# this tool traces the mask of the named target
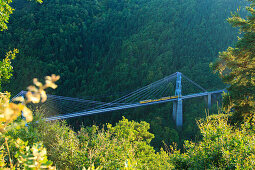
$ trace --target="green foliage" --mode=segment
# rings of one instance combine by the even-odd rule
[[[26,169],[43,169],[41,168],[48,169],[53,169],[55,168],[50,165],[52,165],[52,161],[47,160],[47,153],[41,142],[35,143],[31,146],[28,146],[28,142],[24,142],[24,141],[18,138],[17,139],[10,136],[5,135],[1,134],[1,146],[0,150],[1,154],[0,156],[1,162],[0,167],[2,168],[21,169],[19,168]]]
[[[60,73],[65,81],[60,82],[62,86],[56,91],[61,95],[82,97],[121,92],[135,89],[179,70],[185,73],[203,86],[212,87],[220,82],[212,76],[207,66],[218,51],[225,48],[227,44],[232,43],[235,31],[230,28],[224,21],[230,12],[240,5],[239,1],[235,0],[231,4],[219,0],[202,2],[198,0],[181,2],[172,0],[124,1],[110,1],[106,0],[92,1],[83,0],[78,3],[74,0],[66,0],[61,3],[57,0],[45,1],[40,8],[35,4],[13,3],[17,9],[9,29],[10,34],[1,34],[0,44],[2,48],[8,48],[5,44],[22,49],[19,60],[16,64],[17,69],[15,82],[25,87],[24,78],[29,80],[35,76],[48,74],[48,72]],[[10,85],[11,90],[21,90],[14,85]],[[219,9],[217,13],[211,13],[215,9]],[[215,34],[223,39],[216,38]],[[198,73],[202,76],[197,77]],[[32,74],[29,70],[33,70]]]
[[[72,169],[91,168],[95,167],[101,169],[243,169],[251,169],[255,166],[254,162],[255,158],[254,136],[255,132],[254,126],[249,123],[244,123],[238,128],[233,126],[228,123],[228,115],[212,115],[203,120],[198,121],[198,126],[201,132],[202,140],[197,143],[190,141],[185,141],[183,153],[177,149],[176,145],[170,146],[169,154],[162,150],[158,153],[150,146],[150,142],[154,135],[148,132],[149,124],[144,122],[138,123],[133,121],[129,121],[124,118],[114,126],[107,124],[107,128],[100,128],[96,126],[88,127],[82,127],[78,133],[73,132],[71,128],[64,123],[57,122],[51,123],[40,121],[39,124],[35,124],[34,132],[39,136],[38,140],[43,142],[48,151],[48,157],[55,162],[57,168],[64,169]],[[22,133],[23,138],[28,134]]]
[[[0,89],[1,91],[1,86],[2,82],[6,82],[8,80],[12,77],[13,68],[11,64],[11,60],[15,59],[17,53],[18,53],[20,52],[16,49],[12,50],[14,51],[9,51],[6,55],[4,60],[0,61]]]
[[[18,160],[16,167],[18,168],[18,167],[26,169],[41,169],[45,168],[54,169],[53,167],[51,168],[52,162],[47,159],[47,154],[46,150],[43,146],[42,143],[34,143],[32,147],[28,146],[28,142],[25,142],[19,139],[15,140],[11,139],[12,141],[9,140],[9,142],[13,143],[15,146],[17,151],[14,157]]]
[[[245,118],[249,117],[253,117],[255,109],[255,56],[255,46],[254,41],[255,35],[255,31],[254,27],[255,23],[254,16],[255,18],[255,12],[254,10],[255,2],[251,1],[250,7],[246,7],[247,11],[251,14],[245,19],[241,18],[238,13],[232,14],[232,18],[229,18],[228,21],[233,27],[239,27],[243,37],[239,39],[237,43],[235,49],[230,47],[225,51],[220,53],[218,61],[214,63],[213,67],[216,73],[218,72],[223,81],[229,85],[228,90],[228,94],[224,98],[224,106],[226,110],[234,112],[235,121],[239,121]]]
[[[111,95],[111,99],[119,97],[125,92],[134,90],[179,70],[207,89],[224,87],[217,77],[211,74],[208,64],[217,55],[218,51],[223,49],[233,42],[236,31],[225,23],[225,18],[229,16],[230,11],[236,9],[239,5],[244,6],[239,0],[227,1],[217,0],[209,1],[193,0],[187,1],[165,0],[131,0],[127,1],[107,0],[84,0],[80,1],[74,0],[53,0],[45,1],[41,6],[36,3],[28,3],[24,0],[13,1],[13,6],[16,10],[10,21],[8,31],[0,33],[0,45],[1,49],[17,48],[21,49],[18,57],[14,63],[14,77],[9,85],[3,85],[3,89],[11,91],[15,94],[28,86],[28,82],[34,77],[43,78],[43,76],[53,72],[61,75],[60,86],[54,93],[59,95],[77,97]],[[183,134],[178,134],[171,119],[171,105],[161,105],[162,109],[155,107],[126,111],[130,116],[125,117],[137,121],[145,121],[151,123],[151,130],[155,135],[152,144],[159,150],[163,145],[163,139],[166,144],[182,141],[182,138],[195,138],[198,131],[194,126],[196,118],[204,117],[204,105],[192,107],[197,101],[184,104],[184,125]],[[97,124],[114,123],[118,122],[123,114],[109,113],[107,117],[98,115],[88,118],[72,119],[68,121],[75,129],[79,129],[79,124],[91,125],[93,121]],[[109,101],[109,98],[99,97],[94,100]],[[186,88],[190,90],[195,90],[191,87]]]
[[[1,0],[0,3],[0,31],[2,31],[6,29],[7,29],[7,24],[9,20],[10,15],[12,14],[14,9],[8,4],[12,3],[12,0]]]
[[[38,141],[42,141],[48,152],[48,156],[50,160],[53,160],[54,164],[60,169],[71,169],[80,165],[76,163],[78,162],[77,155],[79,151],[79,141],[75,132],[69,127],[64,123],[57,122],[55,123],[46,123],[42,121],[38,123],[34,129],[37,131],[36,136],[38,137]]]
[[[10,94],[8,93],[0,93],[0,168],[3,169],[44,169],[56,169],[51,166],[52,162],[47,160],[46,151],[41,142],[35,143],[34,142],[32,147],[28,146],[28,142],[25,142],[20,139],[13,136],[9,136],[10,133],[15,130],[24,129],[25,123],[31,121],[33,117],[31,112],[26,106],[26,104],[31,102],[36,103],[40,102],[41,98],[44,100],[46,95],[44,89],[50,86],[55,85],[53,78],[48,76],[46,83],[44,86],[36,80],[34,80],[35,85],[39,87],[37,88],[34,86],[30,86],[29,90],[26,96],[26,100],[22,97],[14,98],[12,101],[21,102],[17,104],[9,102]],[[3,81],[4,82],[11,78],[12,76],[13,67],[11,65],[11,61],[17,56],[15,55],[19,52],[16,48],[12,51],[10,51],[6,54],[6,58],[0,61],[0,89]],[[14,9],[9,5],[13,0],[0,0],[0,31],[7,29],[7,25],[9,18],[12,13]],[[21,112],[26,119],[26,121],[20,119]],[[41,3],[42,3],[42,0],[35,0]]]
[[[143,141],[149,144],[154,137],[154,135],[148,132],[150,125],[147,123],[143,121],[140,123],[139,123],[132,121],[128,121],[128,120],[124,118],[115,125],[117,126],[112,127],[111,123],[107,125],[107,128],[111,134],[114,134],[119,140],[124,139],[126,139],[131,142],[136,141],[138,142]]]
[[[107,124],[107,128],[100,128],[96,126],[88,127],[82,127],[78,133],[75,133],[66,123],[54,122],[51,123],[40,120],[37,124],[31,124],[25,132],[18,134],[18,136],[25,138],[32,133],[36,134],[38,141],[42,141],[47,150],[47,155],[49,159],[53,161],[57,168],[62,169],[73,169],[92,168],[93,166],[100,169],[168,169],[173,166],[168,161],[168,154],[162,150],[156,153],[152,146],[150,146],[150,142],[154,135],[148,132],[149,124],[145,122],[138,123],[133,121],[129,121],[124,118],[114,126]]]
[[[242,128],[236,128],[228,123],[228,117],[225,115],[214,115],[210,116],[204,120],[199,121],[198,125],[201,131],[203,137],[201,142],[197,144],[189,141],[185,141],[185,151],[186,152],[182,153],[173,147],[170,156],[170,161],[174,164],[176,169],[253,169],[255,165],[254,163],[255,157],[255,148],[254,144],[255,140],[254,138],[255,130],[249,123],[242,124]]]
[[[14,51],[9,51],[6,55],[4,59],[1,61],[0,62],[0,90],[2,90],[1,88],[2,83],[7,81],[8,80],[12,77],[13,68],[11,64],[11,60],[13,60],[16,56],[17,52],[18,53],[20,52],[16,49],[12,50]],[[12,0],[1,0],[0,3],[0,31],[4,31],[4,30],[8,29],[7,24],[9,21],[10,16],[13,12],[14,10],[10,5],[12,2]],[[34,0],[38,2],[38,3],[42,3],[44,1],[40,0]]]
[[[129,1],[103,0],[92,1],[88,0],[79,1],[75,0],[54,0],[46,1],[38,9],[38,4],[34,3],[27,4],[21,0],[12,3],[16,10],[14,16],[10,21],[8,32],[0,33],[0,46],[3,50],[16,47],[20,49],[20,56],[15,63],[16,70],[11,84],[4,87],[15,93],[28,86],[27,81],[36,76],[40,78],[46,74],[54,72],[62,75],[61,87],[55,92],[60,95],[79,97],[100,95],[104,93],[111,94],[135,89],[176,71],[182,72],[206,88],[218,88],[220,83],[216,76],[212,76],[207,64],[216,56],[218,51],[224,49],[227,45],[232,43],[236,32],[224,22],[230,11],[236,9],[239,5],[244,6],[240,0],[226,1],[219,0],[209,1],[193,0],[187,1],[165,0],[133,0]],[[174,123],[171,119],[171,104],[162,105],[162,108],[156,107],[143,108],[131,111],[126,117],[135,121],[144,120],[151,124],[151,130],[155,135],[154,139],[148,131],[148,125],[144,124],[141,126],[134,123],[124,121],[122,125],[110,132],[111,128],[103,130],[97,127],[87,141],[94,147],[85,147],[81,150],[81,134],[90,136],[90,130],[82,130],[77,134],[70,128],[57,123],[49,127],[48,132],[45,126],[39,128],[48,133],[42,133],[30,127],[26,130],[20,130],[15,134],[25,141],[30,141],[28,146],[32,147],[32,143],[42,140],[46,143],[50,153],[49,157],[55,161],[57,166],[62,168],[75,166],[80,168],[89,166],[94,162],[97,167],[102,160],[104,167],[120,167],[124,166],[123,162],[119,162],[115,157],[120,157],[122,161],[135,167],[142,167],[141,162],[152,169],[158,163],[154,163],[158,157],[163,159],[167,154],[163,154],[153,157],[153,148],[149,146],[149,142],[159,150],[164,142],[168,145],[175,141],[179,143],[185,138],[195,139],[198,131],[194,125],[197,118],[204,117],[204,106],[201,101],[185,102],[184,109],[184,126],[182,135],[174,129]],[[72,119],[68,122],[78,129],[81,123],[90,124],[95,120],[96,124],[113,123],[121,119],[121,115],[111,114],[89,118]],[[125,154],[121,155],[121,149],[132,155],[130,159]],[[93,155],[88,161],[85,153],[90,151]],[[128,146],[125,141],[121,141],[122,137],[127,141],[132,141]],[[138,155],[143,155],[141,160],[137,161]],[[96,153],[103,153],[107,159],[103,159],[102,155]],[[110,137],[106,136],[106,132],[111,133]],[[124,127],[125,124],[133,128]],[[59,129],[64,130],[62,134]],[[77,163],[77,159],[82,161]]]
[[[0,3],[0,31],[2,31],[8,29],[7,24],[9,21],[10,16],[13,12],[14,10],[10,5],[12,2],[12,0],[1,0]],[[34,0],[38,2],[38,3],[42,3],[44,1],[42,0]]]
[[[34,83],[37,87],[33,86],[29,86],[26,95],[26,99],[23,97],[17,97],[12,100],[19,103],[18,104],[10,102],[10,93],[0,93],[0,158],[1,162],[0,167],[2,168],[19,169],[42,169],[40,168],[55,169],[51,166],[52,162],[47,160],[46,151],[41,142],[34,143],[29,144],[32,146],[29,146],[27,141],[24,141],[20,139],[16,132],[22,131],[25,127],[25,124],[29,122],[33,119],[32,111],[27,108],[26,105],[31,102],[34,103],[38,103],[45,100],[47,98],[46,94],[44,90],[48,87],[52,87],[53,88],[58,86],[54,82],[60,78],[56,76],[46,76],[46,84],[44,85],[36,79],[34,79]],[[25,119],[24,121],[21,117],[21,112]]]

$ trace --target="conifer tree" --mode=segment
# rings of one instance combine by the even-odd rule
[[[249,16],[244,19],[240,15],[238,11],[233,14],[231,18],[228,18],[228,22],[234,27],[239,27],[243,38],[238,38],[235,48],[229,47],[226,51],[219,53],[219,58],[213,65],[214,72],[218,72],[223,81],[229,85],[227,89],[228,93],[224,96],[223,105],[224,109],[228,108],[228,110],[233,112],[234,120],[239,121],[245,118],[250,118],[254,117],[255,109],[255,51],[255,0],[248,0],[252,3],[245,9],[249,12]]]

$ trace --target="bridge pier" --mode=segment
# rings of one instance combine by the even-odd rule
[[[172,111],[173,120],[176,121],[177,109],[177,101],[173,101],[173,113]]]
[[[176,125],[178,128],[182,127],[183,123],[183,112],[182,108],[181,89],[182,85],[181,87],[181,75],[183,75],[179,72],[177,72],[176,87],[175,92],[175,96],[178,96],[177,101],[174,101],[173,104],[173,111],[172,116],[173,114],[173,119],[176,123]]]
[[[182,103],[182,99],[178,99],[177,106],[176,121],[176,126],[178,127],[182,127],[183,123],[183,116]]]
[[[173,119],[176,123],[177,128],[178,127],[182,127],[183,123],[183,112],[182,99],[178,99],[178,100],[173,102],[173,111],[172,116],[173,114]]]
[[[208,94],[207,99],[208,103],[208,107],[210,110],[211,106],[211,98],[212,96],[211,95],[213,94],[209,93]]]

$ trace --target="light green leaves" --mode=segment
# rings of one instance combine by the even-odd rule
[[[255,46],[254,42],[255,36],[255,13],[254,9],[255,1],[250,1],[252,2],[250,6],[246,8],[250,15],[245,19],[240,17],[239,13],[232,14],[232,17],[227,20],[234,27],[239,27],[242,33],[243,37],[239,39],[237,43],[235,48],[229,47],[226,51],[219,53],[219,57],[217,61],[213,65],[214,71],[219,73],[219,75],[228,86],[228,94],[224,99],[224,105],[227,110],[231,110],[235,113],[233,115],[236,122],[240,122],[245,118],[252,117],[253,114],[255,114],[255,64]]]
[[[13,13],[14,9],[9,5],[12,1],[13,0],[0,0],[0,31],[6,30],[7,28],[7,24],[9,20],[10,15]]]

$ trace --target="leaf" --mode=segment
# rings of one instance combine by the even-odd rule
[[[40,83],[36,77],[35,79],[34,77],[33,82],[36,86],[41,87],[43,86],[41,82]]]
[[[24,102],[25,101],[24,97],[20,96],[18,97],[17,97],[11,100],[13,101]]]
[[[37,93],[33,94],[33,93],[29,91],[29,92],[26,93],[27,101],[27,102],[38,103],[40,102],[40,94]]]
[[[25,117],[27,122],[29,122],[33,120],[33,118],[32,111],[26,107],[24,107],[22,111],[23,112],[23,116]]]
[[[45,91],[43,90],[40,92],[41,96],[41,102],[45,102],[47,100],[47,96]]]
[[[32,92],[38,92],[38,89],[34,86],[30,86],[26,88],[28,89],[28,90]]]

